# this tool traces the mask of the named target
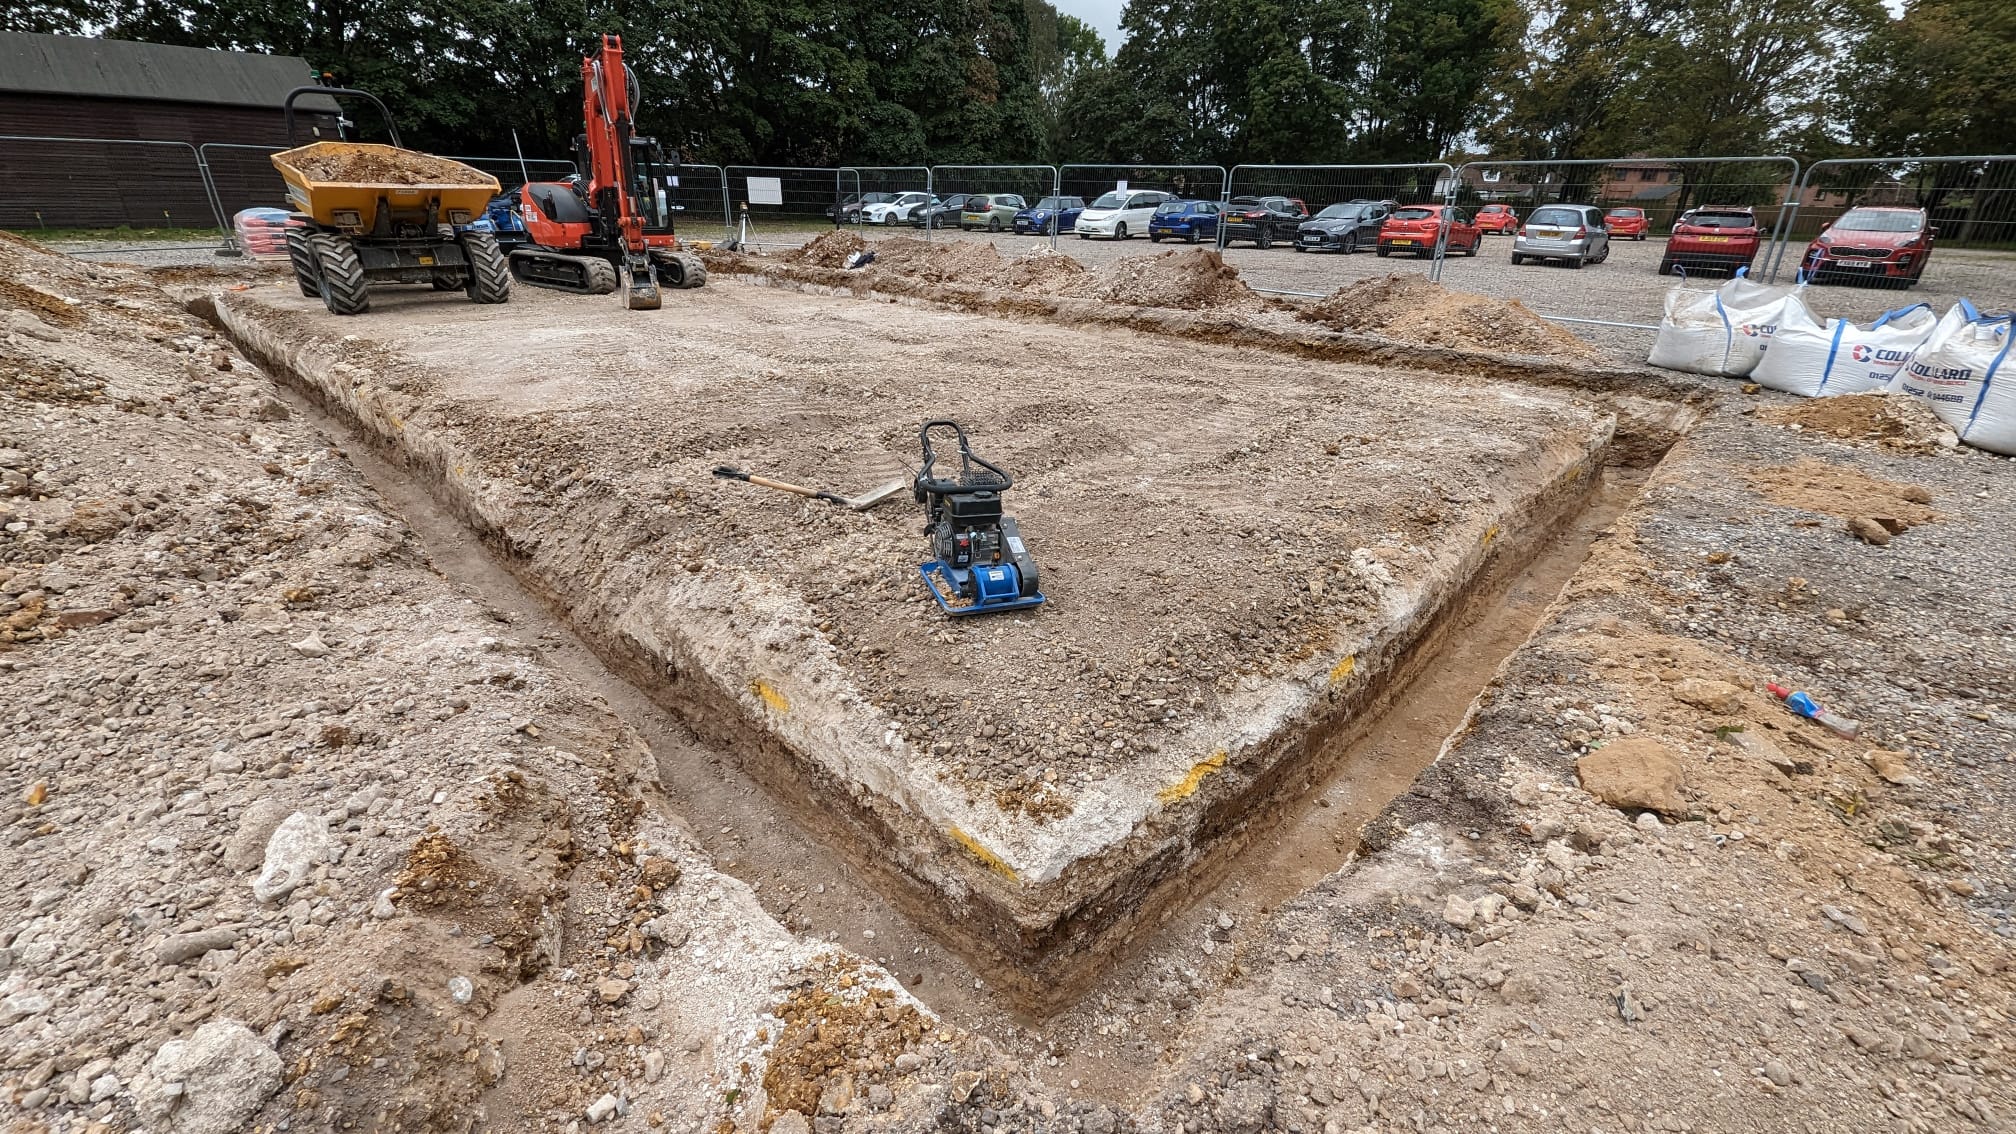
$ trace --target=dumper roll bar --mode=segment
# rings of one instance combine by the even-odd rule
[[[290,147],[300,145],[296,137],[295,100],[304,95],[320,95],[330,97],[354,97],[368,100],[376,107],[384,119],[393,147],[404,149],[395,123],[387,107],[377,96],[361,90],[320,86],[303,86],[292,89],[284,100],[283,109],[288,140]]]

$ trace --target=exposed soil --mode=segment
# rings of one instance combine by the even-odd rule
[[[1299,310],[1296,317],[1340,330],[1365,332],[1426,345],[1581,359],[1596,358],[1597,352],[1574,334],[1533,314],[1518,299],[1504,300],[1451,290],[1414,273],[1397,273],[1348,285]]]
[[[1845,519],[1875,516],[1892,518],[1909,527],[1938,519],[1930,491],[1922,485],[1899,483],[1872,476],[1858,467],[1814,458],[1804,458],[1792,464],[1760,467],[1746,474],[1752,486],[1774,503],[1811,512],[1819,512]]]
[[[866,248],[867,244],[860,236],[850,230],[834,229],[786,254],[785,259],[790,262],[825,268],[842,268],[850,256]],[[718,253],[724,260],[732,254]]]
[[[343,148],[285,152],[274,157],[298,170],[310,181],[355,184],[412,186],[431,185],[477,185],[495,182],[491,176],[464,164],[424,153],[385,146],[349,146]]]
[[[1928,451],[1943,445],[1949,447],[1957,440],[1949,429],[1924,402],[1914,398],[1876,392],[1799,400],[1796,404],[1772,407],[1759,411],[1759,420],[1809,430],[1838,438],[1876,443],[1884,448],[1902,451]]]
[[[0,1076],[19,1125],[40,1129],[592,1129],[1239,1134],[1267,1131],[1764,1132],[2000,1130],[2016,1102],[2007,1025],[2016,1008],[2016,731],[2015,508],[2007,461],[1887,432],[1891,407],[1851,397],[1770,409],[1734,395],[1696,403],[1697,423],[1452,730],[1433,765],[1372,821],[1356,859],[1306,889],[1267,868],[1218,904],[1169,911],[1149,959],[1102,985],[1061,1025],[1005,1022],[1017,1059],[936,1018],[878,967],[782,929],[681,830],[719,815],[664,810],[634,731],[548,662],[555,645],[430,570],[429,552],[245,360],[132,274],[21,254],[0,241],[0,275],[34,291],[0,301],[0,679],[0,790],[17,885],[0,907]],[[656,313],[642,333],[687,342],[706,366],[756,356],[740,380],[812,442],[794,472],[848,489],[872,482],[907,439],[832,437],[817,384],[873,398],[894,373],[914,396],[967,404],[952,351],[995,373],[1196,367],[1195,343],[989,320],[869,302],[809,327],[781,293],[734,312]],[[797,524],[874,552],[833,514],[725,484],[702,493],[637,472],[752,445],[744,420],[677,438],[632,412],[667,452],[622,449],[620,464],[581,444],[588,414],[647,405],[669,370],[601,326],[560,345],[514,331],[505,350],[558,352],[605,383],[571,391],[549,366],[473,392],[460,414],[516,417],[525,465],[486,472],[574,517],[511,556],[581,556],[624,526],[608,495],[652,517],[776,507],[776,520],[721,537],[755,543]],[[1575,761],[1626,738],[1678,761],[1681,799],[1671,816],[1617,811],[1579,790]],[[267,904],[250,896],[270,825],[296,809],[334,840],[293,893]],[[230,1020],[273,1071],[168,1075],[164,1049]],[[1279,370],[1363,383],[1379,372],[1251,351],[1211,380],[1280,403]],[[480,325],[497,343],[520,318],[391,290],[371,321]],[[1285,829],[1286,853],[1342,854],[1364,812],[1341,793]],[[453,352],[401,370],[385,404],[423,435]],[[1792,716],[1760,688],[1790,683],[1864,724],[1852,741]],[[1939,515],[1884,547],[1840,533],[1870,506]],[[1153,469],[1151,451],[1090,435],[1069,469]],[[817,901],[803,869],[760,877],[776,908]],[[353,341],[342,359],[365,384],[401,355]],[[948,665],[983,674],[986,650],[941,642]],[[1110,394],[1071,408],[1097,426],[1128,404]],[[642,539],[623,564],[698,558]],[[1050,504],[1034,444],[1027,522]],[[1413,727],[1430,737],[1451,729],[1448,696]],[[1283,506],[1273,496],[1223,505],[1251,517]]]

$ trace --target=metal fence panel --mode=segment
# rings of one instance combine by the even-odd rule
[[[0,134],[0,182],[15,187],[60,182],[61,192],[46,199],[34,199],[16,189],[0,195],[0,227],[30,232],[44,228],[170,227],[175,228],[225,227],[226,222],[215,207],[196,147],[184,142]]]
[[[1088,204],[1124,185],[1129,190],[1162,190],[1184,199],[1223,201],[1230,180],[1224,167],[1215,165],[1175,165],[1068,163],[1058,167],[1059,192],[1063,195],[1082,197]],[[1053,232],[1052,245],[1057,242]]]
[[[1302,203],[1313,218],[1329,206],[1357,202],[1391,202],[1401,206],[1441,201],[1454,170],[1446,163],[1432,163],[1296,165],[1258,164],[1236,166],[1228,173],[1226,198],[1282,196]],[[1351,271],[1350,255],[1338,255],[1334,262],[1340,275],[1347,279],[1363,278],[1363,270]],[[1228,233],[1222,223],[1218,229],[1218,248],[1226,248]],[[1376,239],[1363,250],[1373,252]],[[1304,251],[1298,241],[1293,250]]]
[[[942,200],[957,194],[1012,194],[1020,197],[1031,207],[1058,193],[1058,170],[1050,165],[954,165],[932,167],[934,193]],[[955,215],[944,222],[947,226],[958,227],[958,219]]]
[[[1861,279],[1896,286],[1954,275],[1951,265],[1974,262],[2009,272],[2016,264],[2001,263],[2002,254],[2016,250],[2016,155],[1957,155],[1829,159],[1813,163],[1801,177],[1769,275],[1774,281],[1788,265],[1795,272],[1819,270],[1818,283],[1852,282]],[[1894,236],[1858,241],[1850,234],[1859,230],[1834,228],[1850,211],[1862,206],[1922,208],[1933,233],[1931,256],[1908,249],[1893,250]],[[1948,279],[1954,290],[1986,296],[1982,280]]]
[[[738,239],[753,245],[797,245],[840,223],[840,205],[848,196],[858,200],[861,192],[859,175],[851,170],[835,167],[732,166],[725,169]],[[761,191],[774,179],[781,203],[771,203]],[[751,179],[759,181],[758,200],[752,200]]]
[[[843,172],[854,179],[856,199],[863,205],[887,203],[908,193],[922,193],[928,199],[933,196],[931,169],[923,166],[904,166],[862,167],[843,167]],[[869,226],[865,209],[860,209],[844,219],[862,226],[863,235],[900,232],[906,234],[912,231],[909,213],[883,211],[881,223]],[[928,229],[923,231],[927,241],[930,235]]]

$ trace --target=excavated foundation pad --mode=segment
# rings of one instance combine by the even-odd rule
[[[213,315],[244,347],[400,459],[631,678],[709,738],[733,745],[760,780],[1009,988],[1034,1004],[1063,995],[1144,916],[1203,884],[1275,804],[1297,795],[1344,741],[1493,560],[1526,555],[1584,500],[1611,437],[1613,419],[1564,393],[1185,343],[1122,331],[1066,327],[733,285],[680,294],[657,313],[521,287],[507,307],[476,307],[428,292],[382,289],[367,317],[335,319],[289,284],[215,298]],[[1007,499],[1041,567],[1049,604],[1033,612],[948,620],[923,591],[921,510],[906,493],[863,514],[709,476],[719,463],[850,494],[906,472],[920,422],[940,416],[967,424],[978,449],[1017,477]]]

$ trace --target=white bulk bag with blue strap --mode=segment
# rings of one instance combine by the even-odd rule
[[[1747,278],[1747,269],[1739,269],[1735,277],[1713,291],[1697,291],[1680,284],[1669,290],[1665,298],[1665,314],[1647,363],[1654,366],[1700,374],[1739,377],[1749,375],[1758,365],[1788,303],[1804,309],[1803,287],[1763,285]]]
[[[1891,311],[1866,326],[1843,319],[1817,320],[1802,302],[1785,306],[1769,345],[1751,377],[1763,386],[1809,398],[1885,390],[1915,351],[1930,335],[1939,321],[1927,303]]]
[[[2011,343],[2016,340],[2011,313],[1982,317],[1970,303],[1962,299],[1947,315],[1900,373],[1890,389],[1925,400],[1937,416],[1957,433],[1962,442],[1998,453],[2016,456],[2016,369],[2010,366]]]

